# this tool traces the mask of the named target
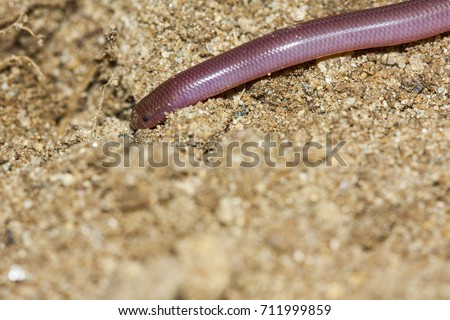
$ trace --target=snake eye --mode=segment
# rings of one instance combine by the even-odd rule
[[[145,115],[144,117],[143,115],[143,122],[148,122],[149,120],[149,116]]]

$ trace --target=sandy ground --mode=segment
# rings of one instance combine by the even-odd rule
[[[127,123],[132,105],[163,80],[205,59],[275,29],[301,21],[354,9],[387,4],[395,1],[297,0],[293,1],[135,0],[98,1],[78,0],[0,0],[0,299],[118,298],[199,299],[273,298],[450,299],[450,50],[450,34],[403,46],[350,53],[309,63],[277,73],[171,115],[168,121],[154,130],[132,131]],[[262,141],[267,132],[278,142],[291,141],[300,146],[311,140],[324,144],[327,132],[332,132],[334,141],[347,141],[339,153],[347,165],[334,161],[328,166],[313,167],[302,164],[286,169],[282,158],[274,156],[276,169],[262,164],[256,168],[189,166],[182,168],[171,162],[165,169],[138,165],[138,144],[184,141],[197,159],[209,154],[214,143]],[[131,158],[131,166],[103,167],[105,142],[119,142],[119,149]],[[170,149],[169,156],[189,157],[188,151]],[[315,150],[310,159],[323,161],[325,153]],[[232,155],[235,162],[243,159],[238,152],[226,152],[223,159]],[[122,141],[137,142],[129,151]],[[260,156],[268,154],[261,148],[255,149]]]

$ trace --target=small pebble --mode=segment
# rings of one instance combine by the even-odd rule
[[[23,208],[26,209],[30,209],[32,207],[33,203],[34,202],[30,199],[28,199],[24,201],[23,204]]]
[[[9,271],[8,274],[8,279],[13,282],[21,282],[26,280],[27,276],[25,269],[18,265],[14,265],[12,266],[11,266]]]

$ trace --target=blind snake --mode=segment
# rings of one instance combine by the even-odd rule
[[[175,75],[158,86],[140,101],[132,110],[130,126],[135,129],[151,128],[163,122],[166,117],[165,113],[174,111],[203,101],[244,83],[285,68],[325,56],[356,50],[402,44],[430,37],[450,30],[450,0],[410,0],[395,4],[316,19],[278,30],[258,38],[218,55]]]

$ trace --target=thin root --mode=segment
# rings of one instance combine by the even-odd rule
[[[21,15],[18,15],[14,20],[13,18],[13,22],[12,22],[8,25],[2,29],[0,29],[0,35],[4,34],[5,33],[10,29],[16,26],[23,17],[22,13]]]
[[[23,30],[30,34],[32,37],[37,39],[38,41],[38,45],[42,45],[42,42],[45,37],[45,36],[40,34],[36,35],[29,27],[24,26],[23,21],[25,17],[25,14],[21,14],[16,18],[14,19],[12,23],[7,26],[3,29],[0,30],[0,35],[4,34],[10,29],[15,28],[18,30]]]
[[[39,81],[45,81],[46,79],[45,75],[43,73],[39,67],[32,59],[27,56],[19,56],[11,55],[6,61],[2,62],[0,62],[0,71],[5,69],[11,66],[15,63],[17,63],[22,66],[23,65],[31,65],[37,76]]]

